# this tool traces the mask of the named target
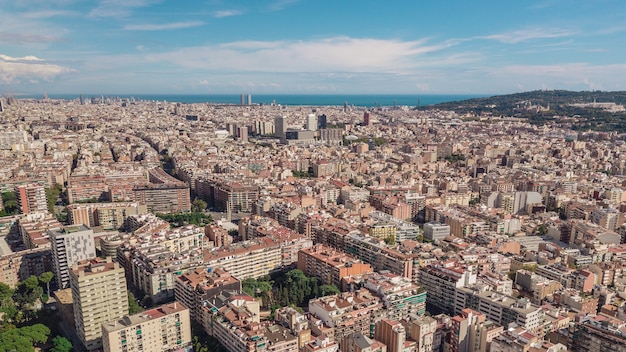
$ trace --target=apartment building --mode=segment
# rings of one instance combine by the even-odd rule
[[[49,230],[60,230],[64,227],[56,218],[56,217],[50,214],[30,214],[19,219],[18,228],[24,246],[29,249],[40,248],[51,248],[51,244],[49,236]]]
[[[374,338],[379,341],[385,344],[388,352],[404,352],[411,347],[407,346],[406,335],[406,331],[403,325],[398,321],[384,318],[376,322],[375,329]]]
[[[68,211],[68,219],[71,224],[83,224],[89,227],[101,227],[106,230],[116,230],[122,227],[126,219],[131,216],[144,214],[148,212],[147,206],[142,204],[130,202],[117,202],[113,203],[98,203],[72,204],[67,207]]]
[[[450,261],[442,264],[435,264],[423,267],[419,269],[418,278],[418,284],[428,292],[427,297],[427,303],[448,314],[453,314],[456,312],[455,307],[455,302],[456,292],[458,288],[466,287],[477,283],[477,276],[474,266],[466,266],[454,261]]]
[[[240,280],[247,278],[256,278],[281,269],[283,264],[282,259],[282,254],[281,243],[265,236],[252,240],[235,243],[225,247],[211,251],[205,250],[204,255],[204,266],[208,268],[221,268],[227,271]]]
[[[301,270],[307,275],[319,278],[323,284],[331,284],[341,288],[341,281],[342,277],[359,275],[373,271],[371,266],[345,253],[323,245],[316,245],[309,248],[303,249],[298,252],[298,261],[297,268]]]
[[[148,210],[153,213],[167,213],[188,212],[191,208],[190,191],[188,185],[179,183],[177,184],[150,184],[133,188],[134,197],[134,201],[146,205]]]
[[[508,328],[511,323],[535,333],[539,331],[539,327],[544,323],[544,313],[539,306],[532,304],[528,299],[524,298],[517,299],[510,296],[495,292],[487,291],[482,291],[464,287],[460,287],[456,289],[455,308],[455,312],[459,313],[466,308],[470,308],[482,314],[488,319],[498,324]]]
[[[435,241],[435,240],[439,241],[444,239],[445,237],[450,236],[451,232],[450,230],[450,226],[442,223],[431,222],[424,224],[423,229],[424,238],[425,238],[431,241]]]
[[[579,322],[575,324],[573,336],[568,347],[569,351],[578,352],[626,352],[626,334],[623,332],[626,325],[623,321],[600,315],[596,316],[586,316]]]
[[[488,352],[490,349],[491,341],[503,332],[503,327],[489,320],[482,314],[471,309],[468,308],[461,310],[460,314],[451,318],[451,331],[449,344],[451,352],[469,351],[482,352]]]
[[[429,316],[422,316],[411,319],[409,331],[409,335],[416,343],[417,351],[433,351],[434,338],[438,323],[435,319]]]
[[[70,285],[72,292],[74,316],[77,336],[85,348],[91,352],[102,348],[102,324],[123,317],[128,311],[128,297],[124,269],[109,260],[92,259],[80,262],[72,267],[69,277]]]
[[[381,299],[386,310],[386,317],[390,319],[397,320],[407,319],[411,315],[423,315],[426,311],[426,302],[427,292],[423,289],[412,282],[410,278],[405,277],[389,273],[370,274],[364,275],[364,287],[376,295]]]
[[[370,337],[371,327],[383,314],[383,305],[380,299],[371,293],[366,288],[361,290],[317,298],[309,301],[309,312],[314,316],[321,320],[325,325],[334,329],[334,337],[336,341],[340,341],[343,337],[348,336],[354,333],[363,333]]]
[[[412,277],[414,256],[410,254],[403,253],[389,246],[383,241],[373,237],[369,237],[354,233],[351,233],[346,236],[344,249],[346,253],[361,259],[372,266],[375,271],[380,271],[387,270],[395,274],[410,278]]]
[[[102,324],[102,343],[104,352],[129,352],[133,351],[154,352],[193,352],[191,329],[190,310],[184,305],[176,301],[133,315],[125,315]]]
[[[57,286],[61,289],[69,287],[70,283],[70,268],[80,261],[91,259],[96,257],[96,252],[93,234],[93,230],[83,225],[66,226],[61,229],[52,229],[48,230],[48,235],[50,239],[52,250],[53,265]]]
[[[200,308],[203,300],[214,296],[222,290],[241,291],[241,282],[226,271],[221,269],[210,269],[198,268],[194,270],[189,270],[179,276],[175,276],[175,299],[183,304],[190,309],[190,315],[192,320],[201,321]]]
[[[260,316],[259,303],[247,294],[234,291],[222,291],[204,303],[202,308],[203,324],[207,332],[213,336],[230,352],[281,352],[298,351],[298,337],[290,329],[277,324],[260,322]]]
[[[21,213],[25,214],[41,212],[48,212],[48,207],[44,184],[36,183],[30,183],[28,184],[19,185],[15,187],[16,200]]]
[[[253,204],[258,200],[259,194],[259,187],[255,185],[252,185],[235,182],[228,182],[227,181],[214,183],[212,187],[212,192],[214,199],[215,206],[219,209],[227,210],[232,213],[240,212],[244,212],[248,213],[252,211]]]

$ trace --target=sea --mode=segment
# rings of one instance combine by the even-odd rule
[[[365,107],[390,106],[410,106],[410,107],[431,105],[446,102],[457,101],[490,96],[485,94],[424,94],[420,95],[386,94],[324,94],[317,95],[283,94],[260,94],[251,96],[251,104],[276,104],[292,106],[344,106],[342,105]],[[242,97],[238,94],[198,95],[153,94],[119,95],[82,94],[85,100],[89,100],[93,97],[98,99],[105,98],[112,98],[131,99],[145,101],[153,101],[191,103],[228,104],[239,105]],[[75,100],[79,98],[80,94],[49,94],[48,98],[52,99]],[[21,96],[18,98],[30,98],[41,99],[42,95]],[[247,93],[244,97],[244,103],[248,103]]]

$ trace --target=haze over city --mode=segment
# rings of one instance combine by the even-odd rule
[[[123,94],[141,93],[206,94],[253,92],[257,94],[278,93],[308,94],[349,93],[378,94],[507,93],[540,89],[594,90],[625,90],[626,56],[622,45],[626,24],[626,6],[619,0],[588,1],[554,0],[514,2],[510,1],[398,1],[391,3],[379,1],[195,1],[113,0],[89,1],[55,0],[4,1],[0,2],[0,94],[68,93]]]

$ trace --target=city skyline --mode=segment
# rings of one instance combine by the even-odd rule
[[[626,84],[621,79],[626,71],[626,54],[618,44],[625,31],[626,8],[618,0],[606,0],[595,2],[548,0],[514,3],[491,1],[446,3],[399,1],[391,5],[380,2],[341,2],[292,0],[183,3],[171,1],[145,0],[92,2],[68,0],[36,1],[0,1],[0,94],[67,93],[144,94],[286,94],[499,94],[542,89],[593,90],[626,90]]]

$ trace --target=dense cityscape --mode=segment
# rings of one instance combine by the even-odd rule
[[[532,125],[526,119],[397,106],[288,106],[252,103],[252,97],[241,95],[241,104],[182,103],[107,97],[82,97],[72,100],[0,98],[0,351],[215,351],[391,352],[410,351],[626,351],[626,281],[622,273],[626,257],[626,172],[625,135],[614,132],[574,131],[556,124]]]

